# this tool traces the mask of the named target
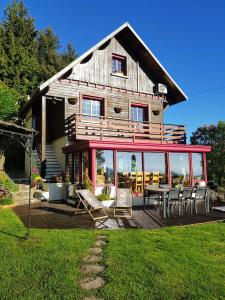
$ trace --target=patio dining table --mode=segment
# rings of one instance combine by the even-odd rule
[[[156,185],[156,187],[152,186],[147,186],[145,189],[145,191],[154,192],[157,194],[161,194],[163,202],[163,218],[166,218],[167,216],[166,194],[168,193],[170,189],[168,188],[157,187]],[[143,204],[144,210],[146,207],[146,193],[144,193]]]

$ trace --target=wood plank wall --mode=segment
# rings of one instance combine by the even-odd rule
[[[74,79],[117,87],[123,88],[131,90],[138,91],[148,92],[152,93],[154,84],[151,80],[145,73],[139,65],[117,40],[116,38],[113,38],[109,44],[105,48],[100,50],[96,50],[87,62],[78,64],[74,67],[72,72],[69,78]],[[127,61],[127,78],[123,78],[112,75],[112,54],[116,54],[121,55],[126,57]]]
[[[66,82],[61,82],[59,81],[51,84],[47,95],[61,97],[65,98],[65,118],[66,118],[75,113],[82,113],[82,109],[81,105],[83,95],[90,96],[94,96],[99,97],[104,99],[105,105],[105,116],[122,119],[130,119],[130,105],[133,103],[147,104],[149,107],[149,121],[156,123],[163,123],[163,104],[162,100],[158,99],[152,99],[152,96],[136,95],[130,95],[127,93],[121,93],[114,91],[109,91],[97,89],[92,87],[84,86],[80,86],[72,83]],[[76,105],[70,105],[67,99],[71,97],[77,97],[78,101]],[[116,114],[114,110],[115,107],[122,107],[122,111],[120,114]],[[156,117],[153,113],[154,110],[160,110],[160,114]]]

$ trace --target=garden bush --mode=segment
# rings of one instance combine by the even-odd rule
[[[4,206],[5,205],[9,205],[13,204],[13,201],[11,197],[7,196],[5,198],[0,200],[0,204]]]
[[[18,190],[18,187],[17,186],[12,179],[10,179],[8,175],[5,172],[1,171],[0,172],[0,188],[6,189],[10,192],[14,192]]]

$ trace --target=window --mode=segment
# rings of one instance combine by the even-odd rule
[[[132,105],[131,108],[131,120],[137,122],[142,122],[147,121],[147,107],[141,107],[136,105]]]
[[[99,184],[114,184],[114,170],[113,151],[111,150],[96,150],[96,183]]]
[[[190,184],[190,178],[189,161],[189,157],[188,153],[171,153],[170,156],[170,160],[171,180],[172,187],[178,187],[181,183],[184,187],[188,187]]]
[[[83,98],[82,111],[83,114],[88,116],[95,117],[99,117],[101,116],[102,108],[102,100],[95,99]]]
[[[192,153],[192,162],[193,176],[193,180],[197,180],[196,181],[200,180],[204,180],[204,168],[203,157],[202,153]]]
[[[112,73],[114,74],[126,76],[127,74],[127,68],[126,57],[118,55],[113,55],[112,58]]]
[[[168,184],[168,172],[167,157],[165,153],[158,153],[150,152],[148,153],[144,153],[144,176],[145,186],[150,185],[154,185],[158,186],[160,184]]]
[[[86,152],[82,152],[82,182],[84,183],[86,182],[88,177],[89,177],[89,155],[88,151],[84,151]]]

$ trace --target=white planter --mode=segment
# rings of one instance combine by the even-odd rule
[[[100,202],[105,206],[103,207],[109,208],[110,207],[114,207],[115,200],[105,200]]]
[[[63,200],[66,199],[66,184],[64,183],[44,183],[42,184],[43,192],[43,196],[46,200],[53,201]]]

